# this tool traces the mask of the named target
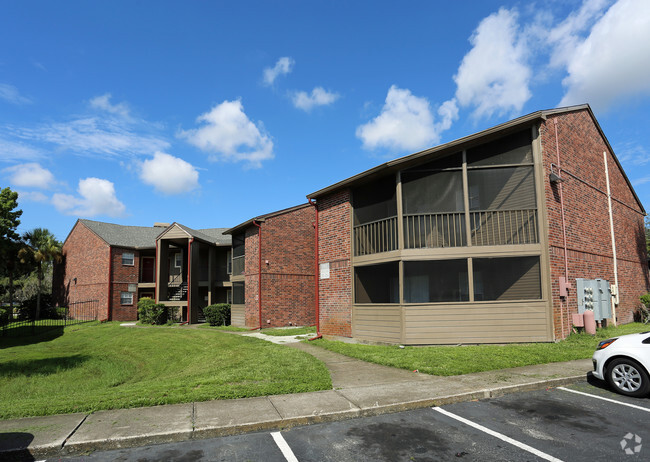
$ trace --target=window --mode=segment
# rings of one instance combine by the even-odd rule
[[[183,253],[179,252],[175,254],[174,260],[174,264],[175,268],[181,268],[182,266],[182,254]]]
[[[518,257],[514,258],[473,258],[474,296],[475,301],[488,300],[532,300],[541,299],[541,286],[539,257]]]
[[[230,289],[229,288],[226,292],[226,303],[231,304],[232,304],[232,290]]]
[[[234,282],[232,286],[232,304],[238,304],[242,305],[245,304],[245,284],[242,282]]]
[[[428,261],[410,261],[404,262],[404,303],[456,302],[469,301],[468,270],[466,258],[456,260]]]
[[[128,253],[126,252],[122,254],[122,265],[127,266],[134,266],[134,253]]]
[[[390,262],[381,264],[358,267],[354,268],[355,276],[355,303],[399,303],[399,285],[398,281],[399,273],[399,266],[398,262]]]
[[[120,295],[120,301],[121,305],[132,305],[133,303],[133,293],[131,292],[121,292]]]
[[[230,275],[231,273],[232,275],[232,254],[231,250],[228,250],[226,254],[226,273]]]

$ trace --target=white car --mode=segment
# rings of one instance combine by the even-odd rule
[[[640,397],[650,394],[650,332],[625,335],[601,341],[592,357],[594,368],[593,375],[600,380],[604,380],[617,392],[627,396]]]

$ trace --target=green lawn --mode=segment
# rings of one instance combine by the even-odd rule
[[[650,325],[635,323],[613,328],[599,329],[595,337],[585,334],[572,334],[567,340],[556,343],[541,343],[497,345],[440,346],[420,347],[379,346],[375,345],[353,344],[322,339],[316,340],[309,343],[344,355],[379,364],[435,375],[444,376],[456,375],[521,366],[590,358],[600,340],[630,333],[650,331]]]
[[[74,326],[27,338],[0,338],[0,419],[119,408],[125,408],[218,399],[226,399],[331,389],[330,375],[323,363],[300,351],[260,340],[206,329],[120,327],[118,323],[92,324]]]

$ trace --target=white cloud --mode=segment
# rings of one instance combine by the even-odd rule
[[[18,138],[25,140],[49,143],[57,146],[59,150],[70,151],[76,155],[89,156],[113,157],[118,158],[145,155],[168,148],[170,144],[158,136],[146,133],[147,127],[143,125],[133,125],[123,120],[119,119],[91,116],[83,118],[79,118],[66,122],[55,122],[34,128],[13,128],[13,134]]]
[[[273,68],[265,68],[263,72],[263,80],[264,84],[268,86],[273,85],[277,77],[288,74],[292,71],[295,61],[290,57],[280,57]]]
[[[5,101],[9,103],[18,105],[31,103],[32,101],[28,98],[22,96],[16,87],[12,85],[0,83],[0,99]]]
[[[244,112],[240,99],[235,101],[226,101],[213,107],[210,111],[199,116],[196,122],[204,124],[199,128],[180,132],[179,136],[186,139],[190,143],[205,152],[211,153],[210,160],[220,160],[237,162],[244,161],[251,167],[261,167],[261,162],[273,158],[273,143],[269,135],[265,132],[261,123],[256,124],[252,122]]]
[[[415,96],[407,89],[401,89],[393,85],[388,91],[384,105],[380,114],[369,122],[358,127],[355,135],[362,140],[364,149],[387,148],[391,150],[421,150],[438,142],[442,131],[449,128],[453,120],[457,118],[458,112],[455,101],[451,100],[442,104],[438,110],[438,115],[442,118],[441,122],[435,123],[428,99]]]
[[[199,174],[196,168],[184,160],[162,152],[156,152],[152,159],[145,160],[141,166],[140,173],[140,177],[144,183],[151,185],[158,191],[164,194],[178,194],[190,191],[198,187],[198,180]]]
[[[581,7],[576,11],[571,12],[564,20],[547,32],[546,37],[541,37],[545,43],[549,41],[554,45],[551,53],[550,66],[555,67],[566,66],[571,57],[571,55],[581,40],[578,34],[583,33],[591,28],[596,20],[602,15],[607,6],[612,3],[612,0],[585,0]]]
[[[470,39],[473,48],[465,55],[454,78],[457,85],[456,98],[461,106],[473,106],[475,117],[491,116],[495,113],[500,114],[520,111],[531,96],[529,87],[532,71],[526,63],[527,52],[523,35],[519,34],[516,12],[501,8],[498,12],[483,19]]]
[[[567,90],[559,105],[567,105],[587,102],[597,109],[606,109],[618,100],[626,100],[634,96],[650,95],[650,19],[650,3],[646,0],[619,0],[594,25],[587,38],[580,42],[566,58],[568,76],[562,81]]]
[[[42,167],[37,163],[27,163],[6,168],[2,171],[10,174],[10,182],[14,185],[20,187],[32,187],[44,189],[48,189],[54,186],[56,183],[54,176],[50,171]]]
[[[334,92],[329,92],[321,87],[315,87],[310,94],[303,91],[298,91],[293,94],[292,99],[294,106],[307,112],[309,112],[313,107],[318,106],[329,105],[336,101],[341,96]]]
[[[0,160],[7,161],[21,161],[38,159],[44,157],[40,151],[33,147],[26,145],[20,141],[11,141],[0,138]]]
[[[79,181],[78,192],[81,197],[58,193],[53,195],[52,200],[53,205],[61,212],[66,214],[86,217],[90,217],[98,215],[105,215],[113,217],[118,217],[124,215],[125,209],[125,205],[117,199],[115,191],[114,184],[108,180],[90,177]]]
[[[19,201],[22,202],[26,201],[35,202],[39,202],[46,203],[51,200],[44,194],[40,192],[36,191],[24,191],[18,190]]]
[[[106,93],[106,94],[92,98],[90,101],[90,106],[94,108],[103,110],[111,114],[119,116],[126,119],[130,119],[129,108],[127,104],[123,102],[116,104],[111,104],[110,100],[112,96],[110,93]]]

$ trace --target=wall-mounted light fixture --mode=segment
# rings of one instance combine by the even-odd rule
[[[559,183],[564,181],[559,175],[554,172],[551,172],[549,176],[549,179],[551,183]]]

